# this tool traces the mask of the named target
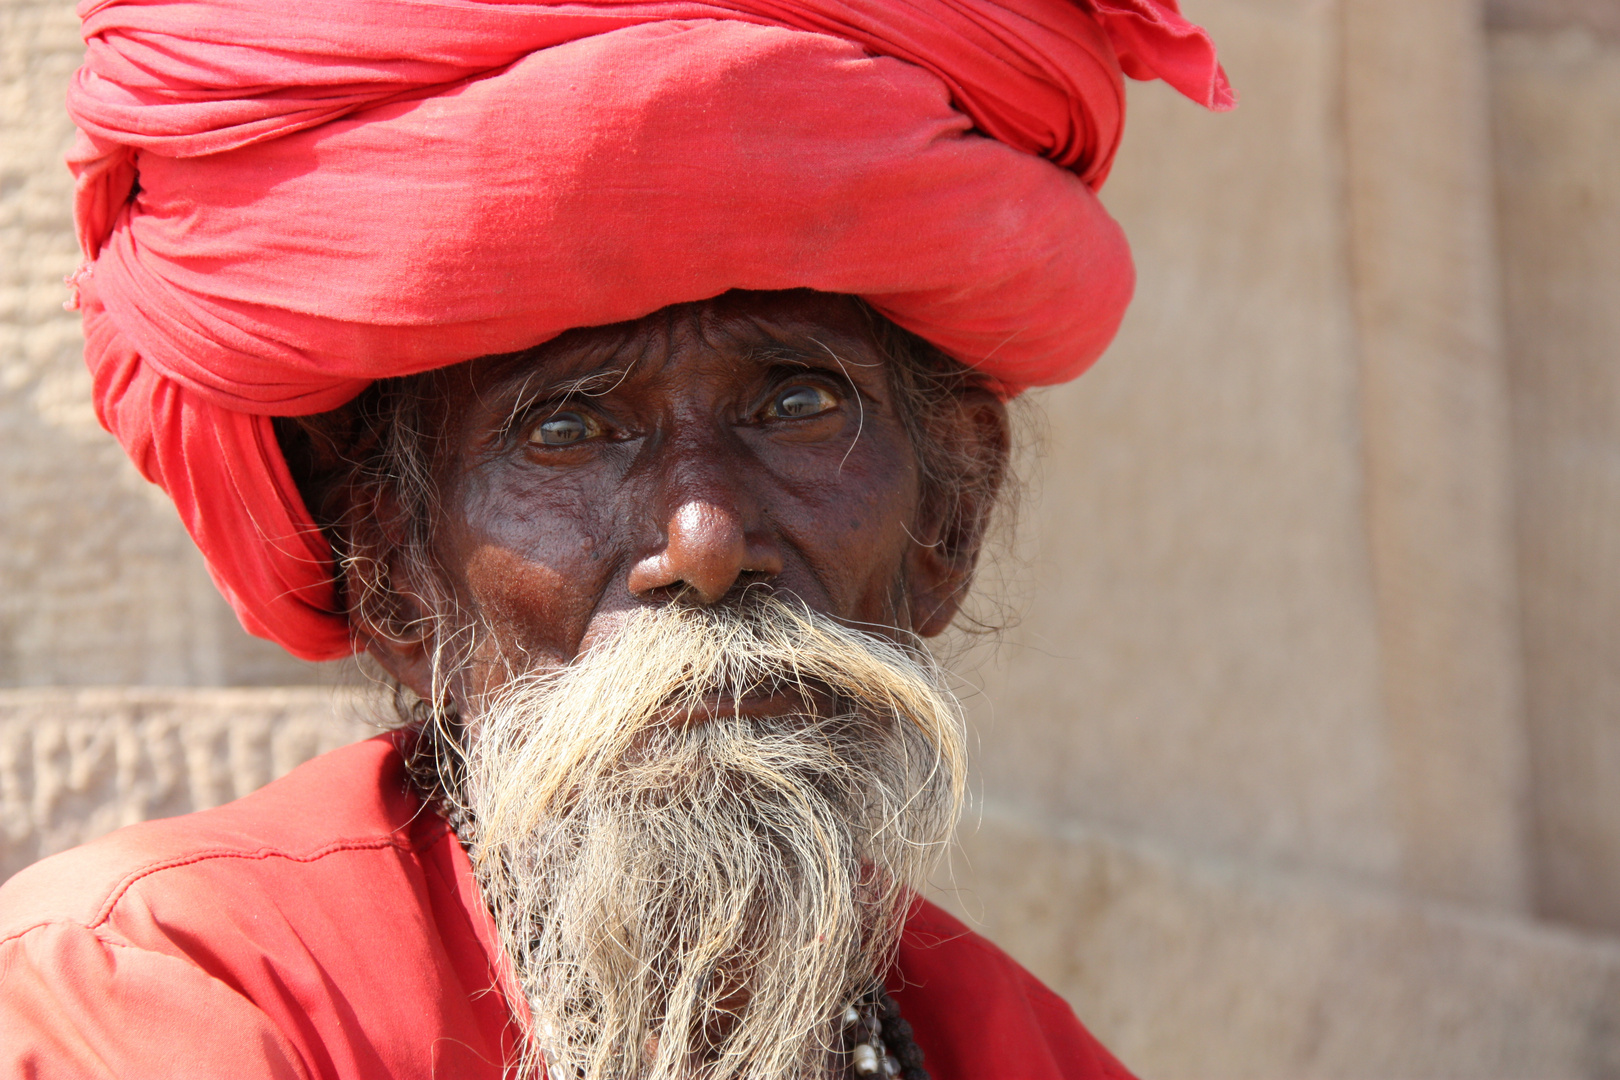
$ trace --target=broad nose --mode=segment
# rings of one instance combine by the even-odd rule
[[[692,497],[678,501],[664,528],[666,539],[662,549],[637,561],[630,570],[627,586],[634,595],[644,598],[659,592],[678,593],[684,598],[708,605],[722,600],[742,578],[765,580],[775,576],[783,570],[780,547],[760,530],[731,499]]]

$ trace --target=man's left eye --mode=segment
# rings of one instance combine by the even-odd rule
[[[528,438],[531,443],[549,446],[567,446],[582,442],[599,433],[599,426],[583,415],[572,411],[555,413],[535,427]]]
[[[774,418],[798,419],[813,416],[827,411],[837,406],[838,400],[834,394],[820,387],[799,384],[790,386],[779,392],[773,400],[767,412]]]

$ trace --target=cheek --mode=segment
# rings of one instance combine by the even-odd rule
[[[905,559],[913,543],[907,530],[914,525],[919,486],[914,463],[904,439],[868,435],[831,467],[800,476],[784,477],[777,499],[776,518],[794,545],[805,555],[822,588],[826,590],[833,611],[850,619],[893,624],[904,605],[898,605]]]
[[[613,572],[614,560],[605,557],[606,545],[600,521],[588,508],[602,504],[572,484],[541,484],[520,475],[470,485],[463,502],[466,523],[460,539],[460,565],[470,607],[507,649],[520,649],[531,663],[560,664],[572,658]]]

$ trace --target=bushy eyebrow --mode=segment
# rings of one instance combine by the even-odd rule
[[[494,430],[498,438],[505,439],[544,402],[559,406],[571,399],[597,397],[611,393],[638,369],[660,359],[646,354],[627,358],[617,351],[602,358],[594,368],[562,378],[547,375],[543,367],[532,367],[521,376],[501,381],[491,396],[498,399],[509,396],[510,404],[502,406],[503,418]],[[868,393],[851,374],[851,369],[879,369],[882,363],[857,359],[814,338],[809,338],[805,343],[769,342],[749,346],[739,351],[743,358],[762,367],[787,366],[838,375],[861,397]]]
[[[602,396],[609,393],[630,376],[635,364],[616,367],[602,367],[571,378],[556,380],[546,378],[542,372],[531,370],[514,390],[503,385],[501,395],[511,394],[511,404],[505,407],[503,420],[495,427],[498,437],[504,439],[543,403],[548,402],[560,405],[573,398]]]
[[[744,352],[747,357],[763,363],[780,362],[801,364],[805,366],[822,368],[833,367],[846,371],[850,368],[878,368],[882,365],[876,361],[861,361],[839,351],[815,338],[808,338],[803,345],[783,342],[773,342],[752,347]]]

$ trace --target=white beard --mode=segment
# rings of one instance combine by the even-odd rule
[[[557,674],[517,677],[477,705],[466,765],[466,801],[476,823],[473,862],[531,1013],[523,1072],[536,1075],[542,1057],[552,1080],[675,1080],[681,1076],[816,1079],[829,1076],[844,1005],[878,983],[891,960],[909,901],[951,837],[963,794],[963,738],[956,704],[931,663],[894,644],[766,597],[737,610],[666,606],[637,613],[620,633]],[[785,686],[803,693],[806,713],[764,720],[703,706]],[[811,700],[836,700],[835,717],[812,713]]]

